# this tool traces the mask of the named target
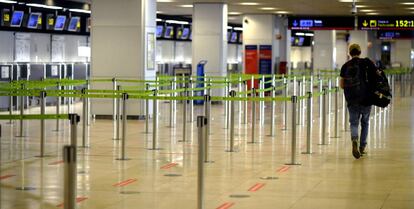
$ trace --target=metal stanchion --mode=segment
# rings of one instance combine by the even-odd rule
[[[90,103],[90,99],[88,96],[86,99],[86,105],[87,103],[86,107],[87,111],[86,112],[86,118],[87,126],[90,126],[91,125],[90,121],[91,117],[90,110],[91,110]],[[86,89],[89,90],[90,88],[90,82],[88,79],[87,82]]]
[[[206,138],[207,145],[209,142],[209,136],[211,133],[211,128],[210,130],[211,124],[210,120],[211,121],[212,120],[211,113],[211,85],[212,87],[211,83],[211,79],[209,79],[208,89],[206,90],[207,94],[208,96],[209,94],[208,107],[208,114],[206,116],[208,119],[207,128],[206,128],[208,135]]]
[[[322,137],[322,143],[318,145],[327,145],[326,140],[326,108],[326,90],[327,89],[323,88],[322,92],[322,110],[321,114],[322,124],[322,133],[321,131]]]
[[[203,157],[205,157],[205,148],[207,145],[204,138],[206,130],[206,126],[208,122],[206,117],[204,116],[198,116],[197,118],[198,138],[199,147],[198,148],[198,164],[197,191],[197,209],[203,209],[204,207],[204,197],[203,193],[204,189],[204,161],[207,160]]]
[[[296,123],[297,105],[297,101],[298,97],[296,96],[292,96],[292,133],[292,137],[291,154],[291,162],[286,164],[287,165],[300,165],[300,163],[297,163],[296,160],[296,139],[297,141],[296,134]]]
[[[113,139],[115,140],[117,139],[116,132],[116,128],[117,112],[117,98],[115,97],[116,93],[114,92],[118,89],[117,88],[116,78],[113,78],[112,81],[114,94],[113,95],[114,97],[112,102],[113,104],[113,119],[112,117],[113,123]],[[69,113],[69,110],[68,111]]]
[[[148,150],[161,150],[161,148],[158,148],[157,145],[157,137],[158,129],[158,101],[156,97],[157,95],[157,91],[155,88],[153,91],[154,100],[153,98],[153,131],[152,129],[153,135],[152,148]]]
[[[312,132],[312,111],[313,107],[312,100],[312,92],[308,91],[310,92],[307,92],[308,97],[307,100],[307,117],[306,121],[307,125],[306,140],[306,152],[302,152],[302,154],[312,154],[312,144],[311,140]]]
[[[235,118],[235,102],[236,101],[232,100],[230,102],[230,116],[231,118],[230,123],[231,121],[230,130],[230,150],[229,148],[228,152],[234,152],[234,138]],[[236,93],[233,89],[229,94],[231,98],[235,98],[236,94]]]
[[[57,99],[56,108],[56,114],[59,115],[60,113],[60,108],[61,98],[62,97],[58,96],[55,98]],[[60,131],[60,120],[58,119],[56,119],[56,130],[54,131],[58,131],[56,132]],[[58,81],[57,85],[57,89],[60,90],[61,88],[60,84],[59,83]]]
[[[272,138],[275,134],[275,111],[276,107],[275,109],[276,101],[274,100],[272,100],[271,109],[270,121],[271,119],[270,128],[270,136],[272,136]],[[272,85],[271,97],[274,99],[276,96],[276,90],[274,85]]]
[[[84,88],[83,90],[82,88],[82,93],[83,97],[82,100],[83,106],[82,123],[82,146],[83,148],[87,148],[88,147],[86,143],[87,133],[87,118],[86,120],[87,114],[87,107],[88,109],[87,103],[86,92],[86,88]]]
[[[319,118],[323,117],[322,116],[322,99],[323,95],[321,95],[318,97],[319,109]],[[323,80],[319,78],[318,80],[319,84],[318,86],[319,92],[322,92],[323,90]]]
[[[338,105],[339,99],[339,88],[337,85],[335,88],[335,106],[334,121],[335,125],[334,123],[334,138],[339,138],[338,133],[338,122],[339,122],[338,118],[339,104]]]
[[[264,118],[263,120],[264,105],[262,101],[259,101],[259,126],[262,126],[263,122]],[[263,98],[264,96],[264,76],[261,77],[263,78],[259,80],[259,98]]]
[[[76,114],[69,114],[70,125],[71,135],[71,140],[70,144],[76,147],[77,147],[77,126],[80,121],[80,116]]]
[[[24,111],[25,97],[26,96],[22,95],[20,97],[20,115],[22,116],[24,115]],[[19,132],[19,137],[25,137],[23,136],[24,122],[22,118],[21,117],[20,121]],[[25,90],[25,84],[21,84],[21,90]]]
[[[295,114],[297,115],[297,125],[300,125],[301,123],[301,109],[303,108],[301,104],[303,103],[300,100],[299,105],[299,114]],[[301,86],[302,84],[300,80],[298,81],[297,82],[298,93],[299,94],[295,95],[301,97],[302,95],[302,86]]]
[[[183,133],[182,140],[178,141],[181,142],[185,142],[186,140],[186,127],[187,119],[186,121],[187,117],[187,104],[188,100],[186,99],[187,100],[183,100]],[[188,95],[188,93],[187,88],[185,88],[184,95],[186,98]]]
[[[172,127],[170,128],[174,127],[174,101],[172,100],[170,100],[170,104],[169,106],[170,110],[170,114],[169,127]],[[174,86],[174,81],[171,81],[171,87],[170,87],[173,92],[174,89],[175,91]],[[174,93],[172,92],[170,94],[171,97],[174,97]]]
[[[329,90],[328,97],[328,120],[330,121],[330,116],[332,112],[332,104],[331,106],[332,100],[332,95],[330,91],[331,91],[332,87],[332,81],[330,78],[328,81],[328,92]],[[328,123],[330,124],[330,122]]]
[[[77,178],[77,170],[76,163],[77,159],[76,152],[76,146],[72,145],[66,145],[68,146],[64,146],[63,150],[64,168],[65,173],[64,174],[64,201],[63,208],[66,209],[74,209],[76,208]]]
[[[121,113],[121,99],[117,97],[117,103],[116,120],[116,138],[114,139],[118,140],[122,139],[120,137],[120,121],[121,115],[120,117]],[[119,92],[121,88],[121,87],[119,84],[117,87],[117,91]]]
[[[248,92],[247,94],[248,88],[247,81],[244,82],[245,92],[246,92],[245,95],[245,101],[243,102],[244,106],[243,110],[244,108],[243,123],[243,124],[247,124],[247,120],[248,116],[247,112],[248,104],[247,100],[248,96]]]
[[[209,158],[209,152],[210,126],[209,126],[211,122],[211,96],[209,95],[204,95],[204,112],[205,116],[204,116],[207,122],[205,125],[204,132],[204,145],[205,143],[204,150],[204,162],[207,163],[211,163],[214,161],[210,161]]]
[[[255,136],[256,120],[256,101],[254,100],[256,96],[256,92],[255,88],[252,88],[252,93],[251,97],[253,98],[252,103],[252,115],[251,128],[252,126],[251,131],[251,142],[248,143],[256,143],[255,140]]]
[[[189,119],[188,121],[192,123],[194,119],[193,120],[194,116],[194,101],[191,99],[189,100],[190,106],[190,114]],[[191,77],[190,76],[189,84],[191,89],[190,94],[190,96],[191,98],[194,97],[194,83]]]
[[[173,126],[171,127],[175,127],[176,121],[177,105],[177,101],[175,100],[173,100]],[[177,88],[177,78],[178,77],[174,76],[174,83],[173,85],[175,91]],[[177,92],[174,92],[173,95],[175,97],[177,96]]]
[[[145,133],[148,134],[149,132],[149,100],[147,97],[145,100]],[[147,83],[145,88],[148,93],[149,90],[149,83],[148,85]]]
[[[242,90],[243,86],[242,87],[243,80],[241,76],[239,76],[238,81],[238,87],[239,97],[241,96],[240,92],[242,92],[243,88]],[[241,99],[238,103],[239,114],[239,118],[241,117],[242,107],[242,102]]]
[[[40,141],[40,153],[39,157],[43,157],[45,156],[44,152],[45,148],[45,119],[41,119],[40,122],[40,130],[41,134]],[[40,100],[41,110],[40,112],[43,117],[45,115],[46,97],[46,93],[45,91],[41,91],[40,94]]]
[[[229,103],[227,100],[223,103],[225,103],[225,112],[224,110],[225,118],[225,127],[223,128],[228,129],[229,127],[229,113],[228,111]],[[230,91],[229,89],[228,82],[227,78],[225,78],[225,97],[228,97],[228,92]]]
[[[12,116],[13,114],[13,96],[9,96],[9,115]],[[13,120],[11,119],[9,119],[9,124],[13,124]],[[10,82],[11,84],[12,80],[10,77]]]
[[[286,99],[284,102],[284,129],[282,130],[287,130],[288,113],[288,107]],[[283,83],[285,86],[284,93],[285,99],[288,95],[288,83],[286,78],[283,78]]]
[[[116,160],[128,160],[130,159],[126,158],[126,153],[125,153],[127,133],[126,134],[127,124],[127,101],[129,97],[127,93],[123,93],[122,96],[122,106],[123,104],[122,111],[122,132],[121,151],[121,157]]]

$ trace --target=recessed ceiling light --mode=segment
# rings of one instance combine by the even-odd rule
[[[375,12],[371,13],[365,13],[368,15],[379,15],[379,13]]]
[[[240,15],[243,13],[239,12],[228,12],[228,15]]]
[[[161,14],[165,12],[160,11],[156,11],[156,14]]]
[[[179,7],[187,8],[191,8],[194,6],[191,4],[187,4],[185,5],[179,5]]]
[[[242,2],[238,4],[246,6],[250,6],[261,5],[259,3],[255,2]]]
[[[272,7],[263,7],[259,9],[263,10],[275,10],[278,8]]]
[[[12,4],[17,3],[17,1],[5,0],[0,0],[0,3],[8,3]]]
[[[367,9],[363,9],[359,11],[363,12],[374,12],[377,10]]]
[[[352,0],[339,0],[339,2],[351,3],[354,1]],[[355,0],[355,2],[359,2],[356,0]]]
[[[169,2],[174,2],[174,0],[157,0],[157,2],[162,2],[160,3]]]
[[[410,7],[408,8],[405,9],[414,10],[414,7]]]
[[[356,5],[357,8],[366,8],[368,6],[364,5]]]
[[[400,4],[407,5],[414,5],[414,2],[404,2]]]
[[[287,14],[291,12],[286,11],[277,11],[274,13],[279,14]]]

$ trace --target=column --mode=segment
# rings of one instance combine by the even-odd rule
[[[92,79],[110,79],[114,77],[122,79],[154,79],[156,74],[155,53],[156,10],[156,0],[125,0],[121,1],[105,0],[100,0],[95,2],[92,6],[91,51],[91,75]],[[112,100],[108,99],[92,99],[92,113],[98,116],[102,116],[112,115]],[[128,105],[128,115],[144,115],[144,103],[133,99]],[[92,88],[101,89],[112,89],[112,82],[98,83],[92,82]]]
[[[193,8],[192,43],[192,63],[193,75],[196,75],[197,69],[197,64],[202,60],[206,60],[208,61],[205,67],[205,74],[208,76],[225,76],[227,72],[226,70],[227,58],[227,4],[219,3],[195,3]],[[223,96],[225,92],[221,89],[212,89],[212,96]]]
[[[313,58],[313,68],[315,72],[315,70],[328,69],[334,69],[337,67],[336,64],[336,30],[332,30],[326,31],[319,30],[314,32]]]
[[[402,68],[406,68],[411,67],[411,57],[412,41],[410,40],[395,40],[397,41],[391,43],[391,63],[400,63]]]

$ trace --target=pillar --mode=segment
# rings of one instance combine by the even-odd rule
[[[91,52],[91,75],[92,79],[109,79],[114,77],[122,79],[154,79],[156,74],[155,53],[156,10],[156,0],[125,0],[121,1],[105,0],[98,0],[92,5]],[[112,115],[112,101],[109,99],[92,99],[92,114],[98,115]],[[144,103],[135,100],[128,105],[128,115],[144,115]],[[112,89],[112,82],[100,83],[92,82],[92,88],[105,89]]]
[[[208,61],[205,67],[205,75],[210,76],[225,76],[227,72],[227,18],[227,4],[219,3],[195,3],[193,8],[192,43],[192,63],[193,75],[196,75],[197,69],[197,64],[202,60],[206,60]],[[220,96],[224,95],[224,90],[218,89],[212,89],[212,96]]]
[[[400,64],[402,68],[407,68],[412,66],[411,59],[412,40],[403,40],[399,39],[394,42],[391,43],[391,63],[398,63]]]
[[[336,64],[336,31],[334,30],[318,30],[314,32],[313,58],[313,70],[330,69],[334,69],[337,67]]]

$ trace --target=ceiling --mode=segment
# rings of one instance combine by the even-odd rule
[[[241,22],[241,16],[244,14],[275,14],[298,15],[351,15],[352,0],[247,0],[245,1],[235,0],[157,0],[157,9],[161,14],[178,15],[192,15],[192,7],[182,7],[182,5],[191,5],[198,2],[210,3],[228,3],[229,22]],[[414,16],[414,0],[355,0],[358,7],[358,15],[383,15],[406,16]],[[258,5],[241,5],[241,3],[255,3]]]

